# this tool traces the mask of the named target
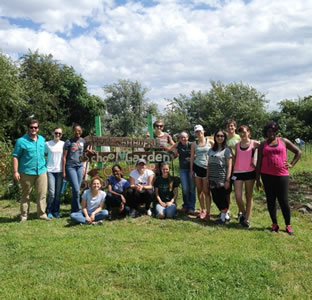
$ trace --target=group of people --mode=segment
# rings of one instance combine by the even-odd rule
[[[60,193],[64,177],[72,186],[71,217],[74,222],[85,224],[96,224],[111,216],[113,212],[122,215],[128,214],[134,218],[139,215],[140,207],[144,205],[144,210],[149,217],[153,214],[159,219],[175,217],[177,209],[176,201],[180,182],[182,186],[183,202],[181,211],[195,215],[196,189],[200,208],[198,218],[210,221],[211,197],[220,212],[215,224],[223,224],[230,219],[231,192],[233,187],[238,210],[238,221],[244,227],[249,227],[253,204],[253,189],[256,181],[257,188],[261,187],[261,177],[267,200],[267,204],[272,223],[272,232],[279,231],[276,214],[276,199],[279,203],[286,225],[286,232],[292,236],[293,232],[290,222],[290,210],[288,202],[288,192],[289,168],[293,167],[301,156],[301,151],[289,140],[278,136],[278,125],[272,121],[268,122],[263,130],[264,141],[260,142],[252,139],[249,127],[245,125],[239,127],[236,134],[237,124],[233,119],[226,122],[226,130],[218,129],[212,137],[206,137],[202,125],[194,126],[195,142],[189,142],[189,134],[183,131],[179,135],[179,141],[175,143],[169,134],[163,131],[164,123],[161,119],[154,122],[154,138],[159,139],[163,150],[173,152],[179,159],[179,178],[170,175],[170,166],[168,162],[163,162],[154,170],[149,170],[144,159],[137,160],[135,169],[130,172],[129,180],[123,179],[122,168],[115,164],[112,169],[113,175],[109,177],[107,194],[102,190],[103,182],[99,176],[92,177],[89,189],[83,192],[80,205],[80,185],[86,169],[80,159],[84,151],[94,153],[81,136],[82,130],[78,124],[73,127],[74,136],[65,142],[61,141],[62,128],[54,128],[54,139],[47,142],[38,134],[39,124],[35,119],[29,122],[28,133],[17,140],[13,154],[13,175],[16,180],[20,180],[22,189],[21,206],[21,221],[26,221],[29,211],[29,198],[33,185],[37,191],[37,214],[40,219],[49,220],[54,217],[60,217]],[[287,157],[287,149],[295,154],[289,164]],[[45,198],[48,182],[48,204],[45,208]],[[246,202],[242,201],[244,189]],[[44,158],[47,153],[47,164]]]

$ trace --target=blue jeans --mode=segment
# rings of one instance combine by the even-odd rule
[[[66,167],[66,176],[72,188],[72,192],[71,209],[71,213],[76,212],[77,212],[81,209],[80,202],[80,188],[82,180],[83,169],[82,165],[81,167]]]
[[[61,190],[63,181],[61,172],[54,173],[50,172],[47,172],[48,180],[48,194],[47,211],[48,215],[50,213],[54,214],[55,213],[59,213],[60,208],[60,204]]]
[[[166,215],[164,216],[167,217],[171,218],[175,217],[176,213],[176,204],[173,204],[167,207],[165,207],[161,206],[158,202],[158,204],[156,204],[155,211],[156,217],[160,214]]]
[[[84,214],[83,215],[82,211],[77,211],[79,212],[74,212],[70,214],[71,219],[75,222],[85,224],[87,224]],[[98,221],[109,218],[108,217],[108,211],[106,209],[99,211],[95,216],[95,220],[93,221]]]
[[[194,180],[191,178],[189,169],[180,169],[180,178],[182,187],[183,197],[183,203],[182,207],[186,209],[196,210],[195,209],[195,205],[196,197]]]

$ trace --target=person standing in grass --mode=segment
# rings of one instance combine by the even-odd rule
[[[191,146],[190,163],[190,176],[195,179],[198,197],[200,204],[200,211],[199,218],[208,221],[210,218],[210,211],[211,203],[210,192],[207,179],[207,171],[208,157],[207,155],[209,150],[213,144],[209,139],[205,137],[203,127],[200,125],[195,125],[194,129],[196,140]]]
[[[73,126],[74,137],[66,141],[64,145],[63,159],[62,168],[62,176],[68,180],[72,188],[71,212],[78,212],[80,209],[80,188],[83,177],[85,174],[85,169],[81,160],[84,151],[93,152],[88,149],[86,142],[81,136],[82,134],[82,130],[80,125],[77,124]]]
[[[194,179],[190,175],[190,159],[191,147],[192,143],[188,141],[189,137],[187,133],[183,131],[179,136],[179,142],[173,145],[170,149],[170,151],[175,150],[178,152],[179,158],[179,170],[181,183],[182,187],[183,199],[182,211],[190,214],[194,214],[195,208],[196,197]]]
[[[122,168],[117,164],[112,167],[112,171],[113,175],[108,178],[108,193],[106,197],[106,206],[110,213],[110,215],[112,214],[112,210],[116,211],[118,208],[118,213],[122,214],[123,213],[124,213],[126,202],[126,192],[129,187],[130,187],[130,183],[127,180],[123,178],[122,172]]]
[[[130,187],[128,190],[128,198],[130,210],[130,216],[135,219],[139,215],[138,208],[140,204],[145,204],[146,212],[148,216],[152,216],[152,212],[150,208],[151,203],[153,199],[153,187],[154,173],[152,170],[146,169],[146,159],[139,159],[136,163],[136,169],[130,172]]]
[[[257,141],[250,139],[250,131],[249,126],[243,125],[239,127],[238,132],[240,136],[240,142],[236,143],[235,148],[235,154],[233,158],[233,175],[232,179],[234,180],[235,194],[236,202],[238,206],[240,214],[239,215],[239,221],[242,226],[249,228],[250,224],[249,220],[250,218],[253,206],[253,189],[256,177],[255,167],[254,162],[254,155],[257,148],[259,147],[260,143]],[[243,192],[243,186],[245,183],[246,206],[245,206],[242,198]]]
[[[45,143],[45,152],[48,155],[47,160],[48,189],[48,197],[47,210],[48,218],[52,219],[53,217],[60,218],[60,202],[62,185],[63,181],[62,174],[62,162],[64,142],[61,141],[62,133],[62,128],[56,127],[53,131],[54,139]]]
[[[276,199],[278,200],[284,219],[286,226],[286,232],[290,235],[294,234],[290,223],[291,219],[291,215],[288,200],[289,169],[295,166],[301,155],[301,150],[295,146],[292,142],[285,138],[278,137],[278,126],[274,121],[270,121],[265,126],[263,130],[263,134],[266,140],[260,144],[257,165],[257,188],[259,189],[261,185],[260,180],[260,174],[263,183],[266,196],[268,209],[272,222],[272,232],[278,232],[279,230],[276,213]],[[294,156],[290,163],[288,162],[287,155],[287,149],[294,153]]]
[[[101,190],[102,184],[103,184],[102,179],[98,176],[96,176],[91,179],[91,185],[90,189],[84,191],[82,198],[81,204],[82,210],[80,211],[71,213],[70,216],[73,222],[83,224],[102,224],[102,220],[108,218],[108,211],[105,209],[103,209],[105,200],[106,194],[105,192]]]
[[[36,120],[31,120],[28,124],[28,133],[17,140],[12,156],[13,177],[16,181],[20,181],[22,190],[20,210],[21,210],[21,222],[27,221],[30,205],[30,195],[34,187],[35,187],[37,199],[37,214],[39,219],[46,220],[50,220],[46,214],[46,203],[47,181],[47,173],[45,157],[45,140],[42,136],[38,135],[39,129],[39,122]]]
[[[224,224],[226,221],[226,214],[228,210],[229,204],[228,205],[227,195],[231,192],[230,187],[230,179],[232,167],[232,154],[230,149],[226,145],[227,135],[226,137],[226,132],[220,129],[214,135],[214,144],[212,148],[208,152],[208,164],[207,173],[209,185],[212,195],[213,200],[217,206],[221,213],[220,219],[219,219],[214,223],[219,224]]]
[[[240,136],[237,134],[236,133],[237,124],[235,120],[230,119],[226,122],[227,142],[227,147],[229,147],[234,155],[235,155],[235,148],[236,144],[240,141]],[[231,193],[228,193],[227,197],[229,205],[229,208],[232,202]],[[226,217],[227,221],[231,220],[230,219],[230,211],[228,210]],[[230,181],[230,184],[232,188],[232,181]],[[238,212],[238,216],[239,216],[241,212]]]
[[[165,162],[161,164],[161,175],[156,178],[154,185],[156,197],[155,213],[156,217],[160,219],[167,218],[171,218],[175,217],[176,213],[176,200],[178,193],[179,179],[170,175],[170,170],[169,163]]]

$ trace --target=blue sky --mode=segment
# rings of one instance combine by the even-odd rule
[[[0,46],[3,52],[15,59],[30,49],[34,51],[38,49],[40,53],[53,54],[54,58],[65,64],[72,65],[87,81],[88,88],[91,93],[104,97],[103,86],[113,83],[120,79],[138,80],[145,87],[150,88],[147,97],[163,109],[167,103],[164,99],[169,99],[180,94],[189,94],[193,90],[210,90],[210,80],[225,82],[241,82],[251,85],[264,94],[269,101],[268,110],[277,109],[277,103],[284,99],[295,99],[312,94],[312,66],[310,50],[312,45],[312,28],[311,23],[312,1],[300,0],[251,0],[247,1],[237,0],[160,0],[156,1],[72,0],[63,1],[15,0],[2,0],[0,4]]]

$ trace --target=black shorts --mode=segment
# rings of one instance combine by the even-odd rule
[[[236,177],[235,181],[236,180],[246,181],[249,180],[255,180],[256,178],[256,172],[254,171],[250,171],[252,172],[235,173],[232,175]]]
[[[194,162],[193,166],[193,170],[195,174],[196,177],[202,178],[206,178],[207,176],[207,169],[197,166]]]

